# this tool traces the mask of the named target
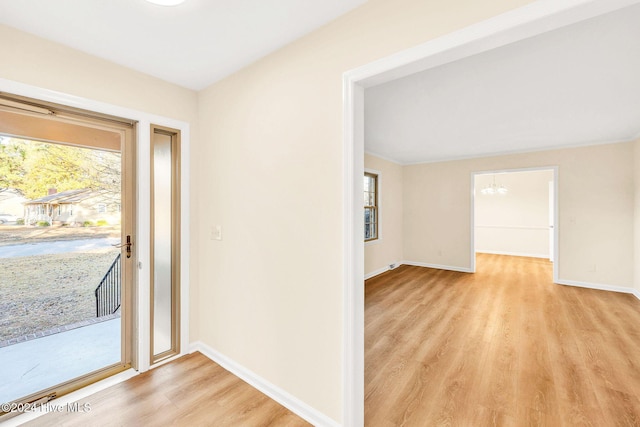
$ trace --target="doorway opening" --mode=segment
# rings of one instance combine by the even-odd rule
[[[362,200],[363,189],[362,176],[364,172],[364,95],[365,89],[482,52],[535,36],[617,10],[640,2],[636,0],[617,2],[602,0],[581,0],[546,3],[536,2],[426,43],[345,73],[343,78],[344,100],[343,107],[344,153],[344,213],[343,217],[344,249],[345,256],[343,297],[344,303],[344,398],[343,402],[344,412],[343,422],[347,425],[364,425],[364,258]],[[470,264],[474,263],[475,256],[471,256]]]
[[[0,210],[6,220],[0,226],[0,261],[3,273],[0,283],[2,336],[0,340],[0,362],[7,368],[0,375],[0,401],[17,405],[44,403],[92,383],[136,366],[133,348],[134,251],[135,175],[135,121],[2,93],[0,97],[0,166],[3,170],[0,179]]]
[[[526,257],[544,260],[551,263],[553,281],[557,283],[557,190],[557,167],[486,171],[473,173],[472,180],[472,249],[473,271],[476,271],[478,254],[488,254]]]

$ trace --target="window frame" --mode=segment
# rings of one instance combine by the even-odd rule
[[[367,176],[374,177],[375,188],[374,195],[374,206],[363,205],[363,216],[364,214],[364,209],[368,208],[372,209],[375,213],[375,222],[372,223],[375,224],[375,237],[368,238],[364,237],[364,244],[372,244],[381,241],[380,210],[380,202],[381,174],[379,171],[365,168],[363,178]],[[365,226],[367,224],[365,221]],[[364,190],[363,195],[364,197]]]

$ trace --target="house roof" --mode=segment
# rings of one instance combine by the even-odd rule
[[[91,189],[78,189],[76,190],[69,190],[49,195],[39,198],[27,201],[24,203],[25,205],[34,204],[67,204],[79,202],[96,195]]]

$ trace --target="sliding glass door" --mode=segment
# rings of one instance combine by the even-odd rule
[[[134,233],[134,122],[17,97],[1,96],[0,101],[0,365],[0,402],[44,402],[128,368],[132,361],[133,278],[135,262]]]

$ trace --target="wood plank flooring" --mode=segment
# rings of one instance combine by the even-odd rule
[[[365,290],[365,426],[569,426],[580,425],[603,426],[640,426],[640,301],[631,295],[556,285],[552,283],[552,264],[541,259],[479,254],[475,275],[405,265],[366,281]]]
[[[233,426],[310,426],[308,423],[199,353],[194,353],[140,375],[81,400],[79,404],[90,403],[91,412],[79,413],[62,412],[46,414],[25,425],[32,426]]]

